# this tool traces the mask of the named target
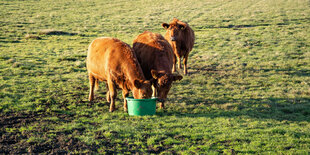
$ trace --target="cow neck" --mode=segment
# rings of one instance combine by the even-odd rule
[[[172,63],[169,63],[169,61],[165,55],[164,58],[160,57],[156,56],[158,57],[155,57],[155,62],[161,62],[159,63],[155,63],[155,64],[153,68],[159,72],[160,73],[169,73],[167,74],[171,73],[172,67]]]
[[[172,67],[167,68],[169,67],[162,65],[156,65],[154,68],[157,72],[162,73],[169,73],[167,74],[171,73],[171,71]]]
[[[126,86],[130,89],[132,89],[134,85],[134,80],[143,80],[144,82],[145,78],[142,72],[142,70],[134,60],[133,62],[127,62],[127,67],[124,68],[124,72],[126,79]]]
[[[177,51],[179,54],[180,51],[179,50],[180,46],[178,46],[178,42],[170,42],[170,44],[172,47],[173,51]]]

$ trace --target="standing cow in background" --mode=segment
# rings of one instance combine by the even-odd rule
[[[133,48],[136,55],[141,66],[144,74],[147,80],[151,80],[153,85],[155,89],[154,92],[160,103],[160,108],[164,108],[164,103],[167,97],[167,95],[172,85],[172,81],[181,80],[183,76],[173,74],[171,73],[173,64],[173,51],[171,46],[163,36],[159,34],[154,33],[147,31],[137,36],[133,43]]]
[[[181,59],[183,56],[184,72],[185,76],[187,73],[187,62],[189,53],[192,49],[194,44],[195,37],[194,35],[194,31],[190,28],[188,24],[181,21],[175,18],[168,24],[163,22],[162,26],[167,30],[165,35],[165,39],[170,43],[173,49],[174,54],[173,65],[173,72],[175,72],[176,68],[176,62],[178,58],[178,67],[180,70],[181,66]]]
[[[92,101],[94,97],[94,84],[98,89],[98,81],[106,81],[108,90],[107,93],[107,101],[110,102],[110,112],[113,112],[115,109],[115,99],[117,94],[116,89],[121,87],[124,100],[124,111],[127,111],[127,102],[125,98],[128,96],[130,90],[132,91],[135,99],[150,98],[152,94],[152,90],[150,81],[145,80],[141,67],[132,48],[127,44],[117,39],[113,38],[99,38],[94,40],[89,46],[87,58],[87,68],[89,76],[90,88],[89,101]]]

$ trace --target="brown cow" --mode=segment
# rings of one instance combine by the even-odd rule
[[[98,81],[106,81],[108,90],[107,95],[107,101],[111,102],[110,107],[110,112],[113,112],[115,109],[115,100],[117,93],[115,88],[121,88],[124,100],[124,111],[127,111],[127,102],[125,98],[128,96],[130,89],[133,93],[134,98],[139,99],[146,98],[150,98],[152,94],[152,90],[150,81],[147,81],[144,76],[140,65],[137,60],[136,56],[131,47],[127,44],[117,39],[113,38],[98,38],[93,41],[89,46],[87,58],[87,68],[89,76],[90,88],[89,101],[92,101],[94,97],[94,84],[98,89]]]
[[[177,80],[181,80],[183,76],[171,74],[173,63],[173,51],[171,45],[167,41],[162,35],[153,33],[145,30],[145,32],[137,36],[133,43],[133,48],[137,56],[139,62],[141,66],[146,79],[151,80],[155,89],[155,95],[161,103],[159,108],[164,108],[164,103],[168,93],[171,87],[172,82]]]
[[[176,59],[178,59],[178,67],[180,70],[181,66],[181,59],[183,56],[184,72],[185,76],[187,73],[187,62],[189,53],[192,49],[194,44],[195,36],[194,37],[194,32],[187,23],[185,23],[175,18],[168,24],[166,23],[162,23],[162,26],[167,30],[165,36],[165,37],[171,45],[173,49],[174,53],[174,57],[173,61],[174,63],[173,68],[173,72],[175,72],[176,68]]]

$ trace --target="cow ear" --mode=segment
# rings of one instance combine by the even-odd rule
[[[162,27],[165,27],[163,28],[168,29],[170,25],[166,23],[162,23]]]
[[[142,84],[139,80],[134,80],[134,86],[139,89],[140,87],[141,89]]]
[[[172,77],[173,81],[181,80],[183,77],[182,76],[177,74],[178,75],[173,75],[173,79]]]
[[[151,72],[151,74],[154,79],[158,79],[159,73],[155,70],[152,69]]]
[[[180,21],[178,21],[177,24],[178,24],[178,28],[180,28],[182,30],[186,29],[187,25],[187,23]]]
[[[180,24],[178,25],[179,29],[184,30],[185,29],[187,25],[185,24]]]

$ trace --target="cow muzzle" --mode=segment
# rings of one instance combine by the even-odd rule
[[[158,98],[157,101],[162,103],[165,102],[165,99],[162,99]]]
[[[172,40],[170,41],[176,41],[176,38],[174,37],[169,38]]]

